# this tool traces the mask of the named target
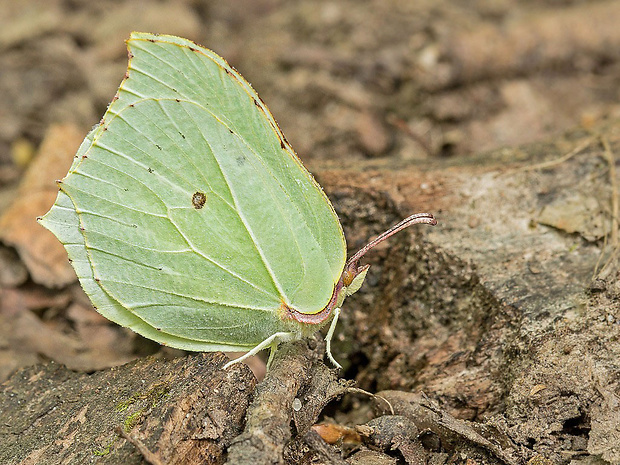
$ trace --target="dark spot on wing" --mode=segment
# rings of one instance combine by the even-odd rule
[[[193,205],[195,209],[200,209],[204,207],[207,198],[205,193],[201,192],[195,192],[192,197],[192,205]]]
[[[236,157],[236,162],[238,166],[242,166],[244,165],[246,161],[246,157],[242,155],[240,155]]]
[[[153,169],[149,167],[148,169],[147,167],[147,169],[149,173],[153,173],[155,171]]]
[[[186,139],[185,135],[180,132],[179,131],[180,136],[184,139]]]
[[[285,149],[285,145],[283,141],[284,140],[280,140],[282,150],[283,149]]]
[[[155,144],[157,148],[157,149],[162,150],[162,148],[159,144]]]

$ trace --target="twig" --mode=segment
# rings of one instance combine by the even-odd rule
[[[512,170],[508,170],[508,173],[511,173],[544,169],[553,167],[563,163],[567,161],[582,151],[590,145],[591,145],[594,140],[594,137],[590,137],[566,154],[558,158],[544,162],[539,163],[534,165],[530,165],[518,168]]]
[[[497,433],[496,443],[491,441],[476,431],[473,423],[455,418],[429,400],[425,394],[410,393],[395,391],[381,391],[381,395],[390,400],[397,415],[402,415],[410,419],[420,431],[432,431],[441,438],[442,444],[449,450],[468,442],[478,446],[486,450],[508,465],[518,465],[518,461],[514,456],[517,448],[501,446],[497,444],[508,444],[508,438]]]
[[[608,236],[604,234],[602,247],[596,262],[594,266],[593,273],[591,279],[592,282],[597,278],[604,268],[605,269],[607,267],[614,255],[613,251],[608,259],[606,260],[604,266],[600,267],[601,262],[603,259],[604,253],[607,247]]]
[[[283,344],[275,355],[273,363],[264,380],[257,385],[254,399],[247,412],[246,425],[243,433],[234,439],[229,449],[227,464],[250,464],[255,465],[283,463],[283,450],[285,445],[290,439],[292,435],[290,426],[293,412],[292,403],[300,388],[305,382],[313,362],[317,358],[317,354],[308,350],[307,341],[303,340],[291,343]]]
[[[603,256],[603,252],[601,252],[594,269],[592,280],[602,275],[605,271],[610,269],[610,265],[614,262],[618,255],[620,248],[618,241],[619,227],[618,217],[620,208],[615,166],[615,158],[607,138],[602,136],[600,140],[604,150],[603,152],[609,167],[609,181],[612,189],[611,198],[611,221],[610,240],[609,244],[612,249],[611,253],[601,268],[599,268]],[[608,239],[606,234],[603,244],[602,251],[606,249],[608,244]]]
[[[391,403],[385,398],[379,395],[373,394],[367,391],[363,390],[359,388],[352,387],[348,387],[350,388],[347,388],[347,392],[358,393],[366,395],[374,399],[379,399],[385,402],[389,408],[392,416],[393,414],[394,416],[394,409]]]
[[[610,184],[612,188],[611,203],[611,214],[612,218],[611,237],[611,243],[612,247],[617,248],[618,244],[618,214],[619,210],[618,193],[618,188],[616,180],[615,159],[607,138],[605,137],[601,137],[601,142],[604,149],[604,153],[609,166],[609,172]]]
[[[410,138],[419,144],[420,147],[422,148],[426,155],[430,156],[433,155],[433,151],[430,145],[422,136],[418,134],[403,120],[399,118],[395,117],[388,117],[387,122],[391,124]]]

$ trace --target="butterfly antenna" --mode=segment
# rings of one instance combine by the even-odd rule
[[[351,278],[358,274],[361,271],[358,268],[358,262],[369,250],[398,232],[414,224],[422,224],[436,225],[437,221],[432,214],[426,213],[417,213],[408,217],[381,234],[358,251],[349,259],[346,266],[346,270]]]

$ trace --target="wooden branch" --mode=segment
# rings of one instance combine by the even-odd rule
[[[283,345],[276,354],[271,368],[262,382],[257,386],[254,399],[249,408],[244,432],[234,440],[229,450],[228,464],[251,464],[255,465],[284,463],[284,448],[291,439],[293,434],[303,436],[316,421],[326,404],[336,397],[343,394],[350,383],[338,379],[337,370],[327,368],[320,360],[324,357],[325,344],[317,338]],[[295,431],[291,430],[291,419],[295,420]],[[293,408],[294,399],[298,399],[298,407]]]
[[[236,365],[225,371],[221,368],[228,360],[222,353],[210,354],[196,354],[168,361],[147,358],[119,367],[90,374],[78,374],[54,363],[23,369],[2,386],[0,396],[0,463],[38,463],[43,464],[90,463],[99,459],[108,464],[139,464],[145,459],[150,463],[180,464],[215,463],[242,428],[244,416],[256,381],[246,365]],[[117,427],[124,432],[119,437]]]

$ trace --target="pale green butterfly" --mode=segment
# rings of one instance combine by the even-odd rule
[[[132,33],[128,41],[129,65],[124,80],[99,125],[86,136],[66,177],[61,182],[57,201],[40,222],[64,244],[81,284],[98,311],[109,319],[161,344],[193,351],[249,351],[236,362],[269,347],[272,357],[279,343],[310,336],[331,320],[327,338],[327,356],[338,367],[331,353],[330,343],[344,298],[359,290],[370,265],[358,267],[358,260],[376,244],[413,223],[437,224],[432,215],[424,213],[410,216],[375,239],[346,261],[346,245],[343,231],[330,201],[297,157],[269,111],[247,81],[215,53],[188,40],[172,36]]]

